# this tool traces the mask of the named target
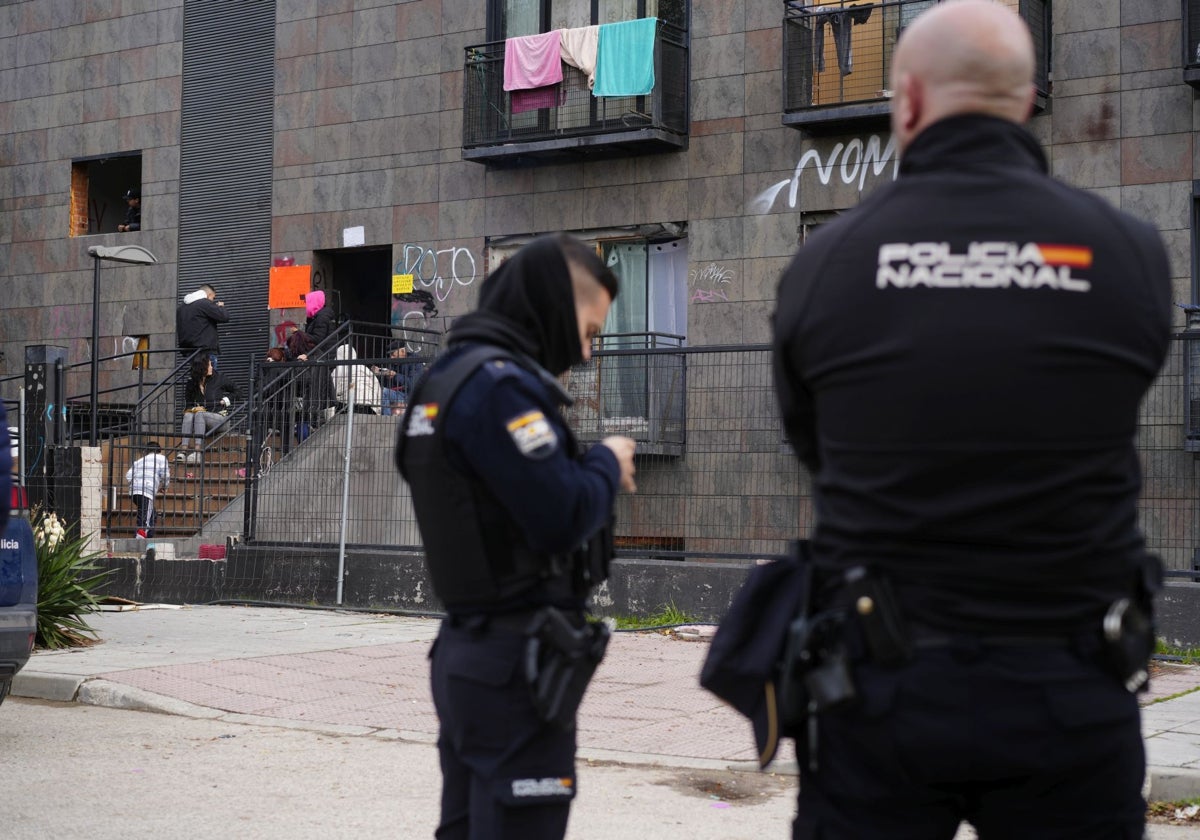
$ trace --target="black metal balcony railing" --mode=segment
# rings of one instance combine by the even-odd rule
[[[1182,6],[1182,38],[1184,81],[1195,87],[1200,87],[1200,0],[1181,0]]]
[[[654,61],[655,85],[650,95],[629,97],[593,97],[583,72],[564,63],[564,76],[555,106],[514,113],[510,93],[503,88],[505,42],[499,41],[467,47],[463,83],[463,159],[498,163],[507,158],[558,158],[578,155],[631,154],[686,148],[689,123],[688,82],[690,76],[687,32],[660,19],[657,26]]]
[[[850,121],[882,122],[887,116],[894,49],[901,33],[918,15],[942,0],[895,0],[891,2],[871,3],[830,0],[813,5],[809,0],[785,0],[783,43],[784,59],[783,123],[807,129],[838,126]],[[1035,81],[1038,110],[1044,107],[1049,90],[1050,33],[1048,0],[1009,0],[1029,26],[1033,37],[1037,61]]]

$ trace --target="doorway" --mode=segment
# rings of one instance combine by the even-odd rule
[[[326,291],[326,305],[331,307],[339,324],[349,320],[381,324],[388,323],[390,316],[392,261],[392,247],[388,246],[315,251],[313,288]]]

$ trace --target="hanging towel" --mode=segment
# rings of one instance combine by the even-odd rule
[[[522,90],[515,90],[510,93],[511,113],[516,114],[542,108],[561,106],[565,101],[566,93],[561,83],[537,88]]]
[[[649,94],[654,86],[654,50],[657,19],[653,17],[600,25],[598,35],[598,46],[595,84],[593,90],[594,96],[633,96]]]
[[[560,30],[561,40],[561,55],[562,61],[583,71],[587,76],[589,89],[593,88],[595,80],[597,58],[599,25],[573,28]]]
[[[543,87],[562,81],[560,37],[557,30],[537,35],[517,37],[506,39],[504,67],[504,90],[509,91]]]

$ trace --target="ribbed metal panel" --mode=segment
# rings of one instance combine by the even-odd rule
[[[179,222],[179,298],[206,283],[212,283],[232,320],[221,328],[221,370],[245,387],[251,360],[271,346],[267,305],[271,242],[273,151],[275,0],[246,0],[242,2],[184,1],[184,19]]]

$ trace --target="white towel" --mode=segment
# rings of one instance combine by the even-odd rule
[[[588,26],[561,30],[561,54],[562,60],[587,74],[589,90],[593,88],[597,61],[599,25]]]

